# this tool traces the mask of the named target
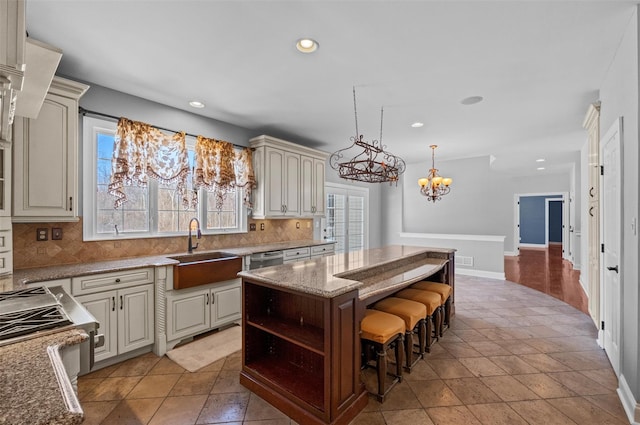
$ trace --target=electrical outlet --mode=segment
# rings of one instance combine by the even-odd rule
[[[265,225],[264,223],[260,223],[260,230],[263,231],[265,230]]]
[[[36,240],[39,241],[47,241],[48,239],[48,228],[37,228]]]
[[[256,224],[254,223],[250,223],[249,228],[250,231],[256,231]]]
[[[300,229],[300,222],[296,222],[296,229]]]
[[[62,240],[62,228],[52,228],[52,232],[51,237],[52,240]]]

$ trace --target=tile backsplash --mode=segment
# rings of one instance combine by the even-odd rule
[[[151,255],[177,254],[187,251],[187,235],[176,237],[129,239],[84,242],[82,236],[82,221],[70,223],[45,223],[13,224],[13,257],[14,269],[18,269],[90,262]],[[239,234],[205,235],[199,241],[199,250],[208,250],[247,246],[284,241],[313,240],[313,219],[250,220],[249,224],[256,224],[257,230]],[[36,241],[37,229],[47,228],[48,241]],[[62,228],[62,240],[51,240],[51,228]],[[260,230],[263,222],[265,230]],[[299,229],[295,224],[300,223]]]

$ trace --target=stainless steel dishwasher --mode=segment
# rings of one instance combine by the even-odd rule
[[[274,251],[270,251],[252,254],[250,257],[249,269],[256,269],[269,266],[279,265],[283,264],[283,251],[279,250]]]

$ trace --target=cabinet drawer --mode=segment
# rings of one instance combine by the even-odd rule
[[[301,259],[310,258],[310,247],[300,247],[302,248],[291,249],[283,251],[283,260],[284,262]]]
[[[335,246],[334,244],[329,244],[325,245],[313,246],[311,248],[311,255],[312,257],[319,256],[334,255]]]
[[[77,295],[93,293],[107,290],[123,288],[143,284],[154,283],[154,272],[153,268],[142,268],[132,270],[98,274],[76,277],[72,278],[72,295]]]

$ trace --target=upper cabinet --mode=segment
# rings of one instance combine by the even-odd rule
[[[326,153],[265,135],[250,139],[250,146],[255,149],[253,156],[254,168],[258,187],[253,191],[253,218],[257,219],[272,218],[311,217],[324,215],[324,188]]]
[[[37,119],[17,118],[14,123],[13,202],[13,222],[47,222],[76,221],[78,217],[78,105],[80,97],[89,89],[87,85],[58,77],[54,77]]]
[[[11,125],[14,116],[16,96],[18,91],[22,90],[24,77],[25,65],[26,26],[25,17],[25,4],[23,0],[0,0],[0,141],[7,142],[11,139]]]

